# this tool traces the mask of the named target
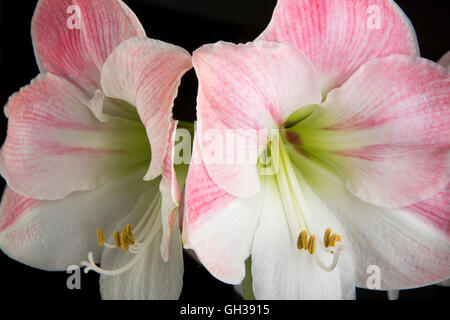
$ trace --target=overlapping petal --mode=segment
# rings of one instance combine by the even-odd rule
[[[149,159],[148,143],[143,126],[133,121],[118,119],[104,123],[97,120],[88,107],[89,101],[87,96],[79,89],[66,80],[48,73],[39,76],[29,85],[11,97],[6,107],[5,112],[9,119],[7,139],[2,149],[0,167],[3,176],[13,190],[27,197],[48,200],[60,199],[73,191],[91,190],[103,184],[133,166]]]
[[[134,254],[119,249],[105,249],[101,259],[102,268],[108,270],[114,270],[125,266],[136,259],[135,263],[124,272],[117,275],[101,275],[100,286],[103,299],[177,299],[181,293],[183,272],[182,243],[177,220],[175,222],[168,250],[169,255],[168,261],[164,261],[160,252],[160,248],[163,241],[163,229],[161,223],[161,206],[152,206],[151,202],[162,196],[158,191],[159,179],[146,183],[151,184],[151,188],[140,197],[132,211],[117,223],[116,229],[121,230],[125,225],[130,224],[136,226],[144,219],[153,219],[153,224],[145,226],[150,228],[148,236],[140,241],[152,241],[141,251]],[[112,235],[109,240],[113,242]]]
[[[202,162],[199,143],[196,137],[194,141],[194,149],[186,184],[184,206],[183,240],[185,247],[193,249],[201,262],[215,277],[227,283],[237,284],[241,283],[245,276],[245,261],[251,252],[252,240],[259,218],[259,209],[263,204],[263,199],[259,196],[243,199],[236,198],[216,185],[209,176],[206,167]]]
[[[178,212],[177,208],[180,203],[180,192],[174,165],[174,144],[176,135],[177,121],[172,121],[172,125],[170,131],[170,136],[168,149],[164,161],[162,171],[162,177],[160,185],[160,190],[162,197],[162,225],[163,231],[161,245],[161,254],[164,260],[167,261],[169,254],[169,246],[171,237],[175,224],[178,219]]]
[[[450,239],[448,231],[450,220],[448,201],[442,201],[439,195],[423,202],[412,206],[396,209],[381,208],[362,201],[349,193],[337,179],[332,179],[318,183],[321,179],[314,179],[309,181],[315,191],[333,212],[338,216],[339,220],[345,228],[354,253],[356,269],[356,282],[358,287],[367,287],[367,280],[369,276],[366,269],[372,265],[378,266],[380,270],[381,289],[386,290],[418,287],[445,280],[450,272]],[[433,213],[426,210],[433,208]]]
[[[328,160],[342,175],[350,192],[364,200],[377,205],[392,207],[406,206],[433,196],[449,182],[449,167],[450,133],[448,124],[450,120],[450,78],[447,70],[425,59],[398,55],[372,61],[365,65],[348,80],[343,86],[332,91],[318,113],[297,126],[304,128],[296,131],[301,134],[305,147],[313,147],[334,153]],[[316,125],[320,127],[320,132],[313,131]],[[323,157],[328,158],[324,152]]]
[[[230,194],[249,197],[256,194],[259,189],[259,181],[256,171],[256,163],[258,155],[267,144],[267,132],[258,130],[265,129],[278,128],[293,111],[310,104],[320,103],[321,97],[319,84],[313,67],[302,53],[289,45],[259,41],[242,45],[220,42],[216,44],[203,46],[194,53],[193,62],[199,81],[199,90],[197,102],[198,124],[198,133],[201,137],[201,147],[207,170],[213,181]],[[228,133],[235,142],[239,137],[243,140],[230,149],[225,146]],[[244,163],[237,163],[236,158],[243,154],[250,154]]]
[[[123,41],[136,36],[145,36],[145,32],[134,13],[120,0],[40,0],[35,11],[32,24],[32,35],[36,58],[41,72],[49,72],[68,79],[91,94],[100,86],[100,73],[104,62],[117,45]]]
[[[370,60],[395,54],[418,55],[419,51],[414,30],[409,20],[397,5],[392,0],[353,0],[349,1],[333,0],[279,0],[276,7],[271,21],[266,30],[257,39],[289,43],[300,49],[310,60],[318,71],[322,90],[325,95],[332,89],[341,85],[362,65]]]
[[[116,48],[104,64],[101,77],[101,82],[104,93],[107,97],[123,100],[136,107],[142,122],[146,128],[151,147],[152,157],[149,170],[145,176],[145,180],[150,180],[161,174],[163,162],[168,146],[169,131],[171,126],[172,107],[183,74],[191,68],[191,58],[188,52],[179,47],[156,40],[145,38],[134,38],[124,42]]]

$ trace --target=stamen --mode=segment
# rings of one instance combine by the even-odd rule
[[[331,247],[335,247],[336,246],[336,242],[340,242],[341,240],[341,236],[336,234],[332,234],[331,236],[331,232],[332,232],[330,228],[327,228],[324,235],[324,239],[323,243],[325,248]]]
[[[297,248],[300,250],[304,249],[308,251],[311,255],[314,254],[316,245],[316,237],[312,234],[308,241],[308,232],[304,230],[300,233],[300,234],[297,241]]]
[[[341,242],[341,237],[337,234],[333,234],[331,228],[326,229],[323,240],[323,246],[318,246],[328,254],[333,254],[332,263],[327,267],[321,259],[322,256],[318,254],[314,255],[316,248],[317,240],[315,235],[313,235],[307,223],[307,217],[313,217],[314,215],[305,198],[304,181],[301,180],[302,176],[291,163],[288,152],[285,148],[284,143],[279,135],[270,141],[269,145],[272,157],[272,160],[276,168],[275,177],[286,216],[293,240],[295,241],[295,236],[298,235],[297,242],[297,246],[298,250],[305,250],[314,257],[318,265],[323,269],[327,271],[331,271],[336,267],[342,247],[338,246],[334,251],[327,248],[330,247],[336,248],[337,242]],[[297,144],[302,143],[294,139],[299,137],[288,134],[283,137],[291,144]]]
[[[125,236],[125,234],[123,231],[120,235],[120,241],[122,245],[122,247],[124,251],[128,251],[129,247],[129,245]]]
[[[114,235],[115,242],[115,246],[116,248],[120,248],[121,246],[120,236],[119,232],[115,232]]]
[[[96,265],[93,256],[92,252],[88,252],[88,261],[82,261],[81,265],[85,266],[85,274],[91,270],[106,275],[118,275],[128,270],[135,265],[140,258],[145,254],[146,250],[145,250],[155,239],[158,235],[161,227],[160,221],[161,217],[161,213],[162,197],[155,197],[139,222],[135,230],[140,233],[135,236],[133,233],[132,226],[128,223],[122,230],[122,232],[114,231],[114,245],[106,243],[103,230],[97,231],[97,236],[99,244],[112,249],[117,248],[121,248],[133,255],[129,261],[123,266],[113,270],[109,270],[103,269]],[[156,211],[158,214],[151,214]]]
[[[102,229],[99,229],[97,232],[97,238],[99,246],[104,246],[105,242],[105,238],[104,233]]]
[[[324,235],[324,239],[323,242],[325,247],[328,247],[329,239],[330,241],[331,229],[329,228],[327,229],[326,230]]]
[[[311,255],[313,255],[315,251],[316,243],[316,237],[313,235],[312,235],[309,240],[308,245],[308,250]]]
[[[134,238],[132,234],[124,233],[124,237],[125,237],[127,242],[132,245],[136,244],[135,243]]]
[[[297,245],[298,250],[307,249],[308,237],[308,232],[304,230],[304,231],[301,232],[298,238]]]

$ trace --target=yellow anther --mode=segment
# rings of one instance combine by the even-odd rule
[[[339,235],[337,235],[337,237],[336,241],[339,242],[342,240],[341,236]]]
[[[126,242],[129,244],[133,245],[135,244],[134,239],[134,237],[132,233],[130,228],[128,226],[130,226],[131,225],[127,225],[127,227],[124,228],[122,233]]]
[[[120,248],[121,246],[121,241],[119,232],[115,232],[114,235],[115,242],[115,246],[116,248]]]
[[[104,246],[105,240],[105,238],[104,233],[102,229],[98,229],[97,234],[97,238],[99,246]]]
[[[308,250],[311,255],[313,255],[315,251],[316,243],[316,237],[313,235],[312,235],[309,240],[308,245]]]
[[[124,236],[126,240],[129,244],[134,245],[135,243],[133,235],[132,235],[125,233]]]
[[[299,235],[297,242],[297,246],[298,250],[302,250],[301,235]]]
[[[330,239],[329,246],[334,247],[336,242],[337,235],[335,234],[333,234]]]
[[[327,229],[326,230],[324,236],[324,246],[327,247],[329,246],[330,239],[331,233],[331,229],[329,228]]]
[[[306,249],[307,249],[308,238],[308,234],[307,231],[302,231],[299,236],[297,243],[297,247],[299,250]]]
[[[122,232],[120,235],[120,239],[122,246],[123,250],[128,251],[129,247],[129,243],[128,243],[126,238],[125,233]]]
[[[125,231],[127,234],[131,234],[132,236],[132,228],[131,224],[127,224],[126,228],[125,226]]]

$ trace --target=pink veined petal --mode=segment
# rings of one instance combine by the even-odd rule
[[[89,101],[85,93],[67,81],[54,75],[47,73],[39,76],[29,85],[11,97],[4,111],[9,118],[7,139],[1,150],[0,169],[8,184],[13,190],[25,196],[45,200],[53,200],[60,199],[73,191],[90,190],[101,185],[130,167],[148,159],[148,154],[132,152],[135,142],[124,142],[125,135],[140,129],[130,121],[113,121],[102,123],[96,119],[88,107]],[[143,143],[146,143],[145,133],[142,128]]]
[[[448,183],[449,176],[448,161],[450,142],[450,93],[449,89],[450,81],[448,71],[440,66],[422,58],[397,55],[372,61],[365,65],[348,80],[343,86],[332,91],[324,102],[323,117],[331,120],[323,128],[330,136],[345,137],[344,142],[354,146],[341,147],[336,143],[335,153],[339,160],[332,163],[342,175],[350,192],[367,202],[382,206],[393,207],[406,206],[433,196]]]
[[[145,167],[130,174],[112,181],[95,190],[83,192],[75,192],[60,200],[52,201],[39,200],[24,197],[7,187],[2,198],[0,213],[0,247],[6,254],[19,261],[31,266],[47,270],[64,270],[70,265],[78,265],[86,256],[89,251],[94,252],[94,257],[99,258],[102,250],[96,240],[97,229],[102,228],[106,234],[114,233],[112,221],[117,220],[132,209],[137,199],[148,187],[146,183],[140,179],[144,173]]]
[[[450,237],[448,230],[450,219],[448,202],[442,201],[439,195],[421,203],[404,208],[392,209],[378,207],[363,201],[350,194],[342,183],[335,183],[340,180],[332,179],[319,184],[313,184],[313,188],[330,209],[334,212],[346,230],[355,259],[357,282],[357,287],[367,287],[369,274],[367,268],[371,266],[378,266],[380,270],[381,290],[404,289],[424,286],[445,280],[450,275]],[[432,213],[427,211],[432,208]]]
[[[136,107],[142,122],[146,128],[151,148],[152,157],[149,170],[143,179],[150,180],[161,174],[163,162],[167,150],[170,133],[172,108],[182,76],[191,68],[191,57],[188,52],[179,47],[159,41],[146,38],[133,38],[122,43],[109,57],[103,67],[101,79],[102,87],[106,96],[126,101]]]
[[[170,137],[168,149],[163,164],[162,173],[162,177],[160,185],[160,189],[162,196],[162,221],[163,231],[161,245],[161,254],[164,260],[167,261],[169,254],[169,249],[170,239],[176,222],[178,218],[178,210],[176,210],[180,202],[180,193],[176,173],[174,167],[174,145],[177,125],[178,121],[172,121],[172,125],[170,131]]]
[[[200,147],[198,143],[198,138],[195,138],[192,158],[185,189],[184,207],[183,240],[185,249],[193,249],[201,262],[215,277],[227,283],[237,284],[241,283],[245,275],[245,261],[250,253],[253,237],[259,218],[258,209],[262,202],[260,197],[239,199],[229,194],[216,185],[208,175],[206,168],[201,159]]]
[[[408,207],[404,208],[408,213],[415,215],[429,224],[440,230],[445,234],[450,235],[450,183],[448,183],[443,190],[434,195],[430,198],[418,203],[413,204]]]
[[[32,24],[32,35],[36,58],[41,72],[47,71],[70,80],[88,92],[93,93],[100,85],[100,73],[103,63],[116,46],[125,40],[137,36],[145,36],[145,32],[134,13],[120,0],[40,0],[34,14]]]
[[[258,38],[264,40],[290,43],[303,51],[313,64],[319,73],[322,91],[325,95],[332,89],[341,85],[362,65],[372,59],[396,54],[415,55],[420,54],[414,30],[409,20],[397,5],[390,0],[279,0],[276,7],[271,21],[267,28]]]
[[[239,197],[251,197],[259,191],[259,180],[256,170],[256,165],[259,154],[267,145],[267,132],[261,130],[279,128],[294,111],[306,105],[320,103],[321,97],[319,83],[314,69],[306,57],[299,51],[289,45],[263,41],[239,45],[222,42],[204,46],[194,52],[193,62],[199,81],[199,92],[197,101],[198,131],[202,138],[201,147],[204,161],[211,179],[227,192]],[[229,148],[226,141],[228,133],[235,142],[234,148]],[[250,155],[241,162],[235,160],[246,152]],[[237,138],[244,140],[238,143]]]

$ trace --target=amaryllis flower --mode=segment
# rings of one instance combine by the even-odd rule
[[[12,96],[4,110],[9,120],[7,139],[1,151],[1,173],[8,183],[1,205],[0,220],[0,247],[9,256],[31,266],[47,270],[64,270],[70,265],[83,263],[87,269],[101,273],[101,289],[103,298],[178,298],[181,290],[183,270],[181,240],[176,218],[179,196],[172,158],[172,150],[176,123],[171,119],[173,103],[181,77],[191,66],[191,57],[184,49],[145,37],[145,32],[133,12],[120,0],[40,0],[32,21],[32,38],[41,74],[28,85]]]
[[[186,188],[183,234],[184,246],[194,249],[199,259],[214,276],[228,283],[239,284],[245,277],[245,262],[250,256],[255,298],[282,298],[331,299],[354,298],[354,286],[382,289],[418,287],[445,279],[450,275],[449,196],[448,174],[450,81],[447,69],[420,57],[415,34],[410,22],[396,4],[388,0],[355,1],[333,0],[279,0],[269,26],[255,42],[237,45],[223,42],[203,46],[194,53],[193,62],[199,80],[198,127]],[[242,157],[243,152],[249,155],[244,162],[228,160]]]

